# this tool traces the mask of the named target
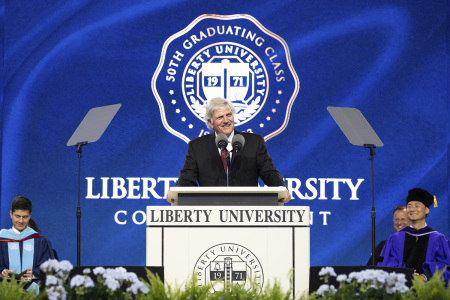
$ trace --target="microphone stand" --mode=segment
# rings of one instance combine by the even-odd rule
[[[227,152],[227,173],[226,171],[227,179],[227,186],[229,186],[229,171],[231,167],[231,161],[230,152]]]
[[[227,167],[228,166],[228,164],[231,169],[232,160],[233,161],[238,151],[242,148],[242,144],[238,143],[234,143],[232,144],[233,148],[231,151],[231,158],[230,156],[226,157],[229,158],[229,164],[227,163]],[[227,169],[227,187],[228,185],[228,167]]]
[[[96,142],[102,135],[120,108],[122,104],[114,104],[90,109],[81,122],[67,143],[67,146],[77,146],[76,153],[78,153],[78,204],[76,213],[77,223],[77,266],[80,266],[81,238],[81,206],[80,202],[81,194],[81,169],[82,147],[90,143]]]
[[[375,256],[375,221],[376,215],[374,199],[374,166],[373,168],[374,155],[376,154],[374,150],[377,147],[373,144],[364,144],[364,147],[370,149],[370,156],[369,160],[371,161],[371,167],[372,187],[372,206],[371,210],[372,228],[372,265],[376,267]]]
[[[80,198],[81,192],[80,194],[81,180],[81,164],[82,150],[82,146],[84,146],[88,144],[89,143],[85,141],[76,144],[77,149],[76,151],[78,154],[78,204],[76,213],[77,221],[77,266],[80,266],[80,257],[81,231],[81,213]]]
[[[372,265],[375,266],[375,220],[376,216],[374,194],[374,157],[375,153],[374,149],[377,147],[382,147],[383,143],[373,129],[359,110],[354,108],[340,107],[334,107],[328,106],[327,109],[351,144],[357,146],[363,146],[366,148],[370,149],[371,172],[372,186],[372,206],[371,210],[372,228]]]

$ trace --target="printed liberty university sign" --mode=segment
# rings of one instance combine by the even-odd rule
[[[172,36],[164,43],[160,61],[152,80],[152,89],[159,106],[163,124],[169,132],[187,142],[209,132],[204,121],[206,101],[215,97],[223,97],[232,102],[236,110],[235,125],[238,130],[261,134],[267,140],[283,131],[288,123],[292,106],[300,88],[300,83],[291,62],[287,45],[283,39],[265,28],[254,18],[248,15],[202,15],[193,21],[189,26]]]

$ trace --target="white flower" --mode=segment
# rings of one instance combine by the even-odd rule
[[[404,274],[389,273],[383,270],[367,269],[359,272],[353,272],[349,274],[347,279],[346,279],[345,275],[339,275],[336,280],[339,282],[347,280],[350,283],[355,280],[359,283],[363,283],[367,284],[369,288],[379,289],[384,288],[388,294],[392,294],[396,292],[405,293],[409,291],[409,289],[406,285],[407,280]],[[323,290],[326,290],[326,287],[323,287]]]
[[[54,271],[57,264],[59,263],[58,260],[54,259],[50,259],[41,264],[40,268],[43,272],[48,273]]]
[[[114,291],[119,288],[120,288],[120,284],[117,280],[112,277],[107,277],[104,283],[105,287],[106,286],[112,291]]]
[[[383,285],[388,281],[389,275],[388,273],[382,270],[376,270],[379,271],[375,273],[375,280],[382,285]]]
[[[60,262],[55,266],[55,270],[57,274],[57,275],[64,279],[66,279],[68,275],[73,268],[73,266],[68,260],[64,260]]]
[[[70,282],[70,284],[71,288],[81,286],[84,284],[84,276],[82,275],[77,275],[73,277],[72,278]]]
[[[48,289],[46,289],[47,295],[49,299],[50,300],[58,300],[60,296],[60,293],[54,288],[56,287],[52,287]]]
[[[127,270],[125,268],[121,267],[117,267],[114,269],[115,279],[120,280],[124,280],[127,273]]]
[[[73,265],[67,260],[64,260],[58,263],[55,269],[58,273],[58,271],[69,272],[73,269]]]
[[[399,291],[401,293],[405,293],[410,290],[409,289],[405,284],[406,283],[400,282],[396,282],[393,288],[393,290],[394,292]]]
[[[54,287],[54,286],[46,290],[47,294],[49,300],[65,300],[67,296],[67,292],[65,291],[64,287],[60,286]]]
[[[364,270],[359,272],[359,274],[357,278],[357,282],[360,283],[366,281],[368,281],[373,280],[374,276],[373,275],[373,270],[367,269],[369,270]]]
[[[351,272],[348,276],[347,282],[348,280],[349,284],[351,282],[355,279],[357,279],[358,275],[358,273],[356,272]]]
[[[123,280],[124,274],[127,273],[125,268],[121,267],[118,267],[114,269],[106,269],[103,275],[103,279],[104,277],[105,279],[110,277],[119,280]]]
[[[405,293],[410,290],[409,289],[406,285],[407,280],[405,274],[397,274],[394,272],[387,275],[386,279],[386,283],[385,281],[386,289],[387,293],[391,294],[397,292],[397,291],[401,293]]]
[[[86,288],[93,287],[94,287],[94,283],[92,279],[89,276],[85,275],[76,275],[71,279],[70,284],[71,288],[75,287],[79,287],[81,286]]]
[[[142,284],[139,288],[141,292],[145,294],[149,293],[150,290],[149,289],[146,285],[142,283]]]
[[[395,285],[393,290],[395,291],[399,291],[401,293],[406,293],[410,290],[409,289],[406,285],[403,284],[399,286]]]
[[[397,276],[395,272],[394,273],[390,273],[388,277],[387,278],[386,283],[389,287],[390,286],[394,285],[397,281]]]
[[[337,276],[333,268],[331,267],[324,267],[320,270],[319,275],[320,276],[328,275],[333,276]]]
[[[407,282],[406,275],[402,273],[398,274],[396,274],[397,281],[401,283],[405,283],[404,284]],[[394,272],[393,274],[395,274]]]
[[[114,269],[109,268],[107,269],[103,272],[102,276],[104,279],[111,278],[115,278],[115,274]]]
[[[131,292],[130,291],[135,295],[137,295],[139,291],[140,291],[145,294],[147,294],[149,291],[148,287],[143,283],[143,282],[139,281],[134,283],[128,288],[127,287],[127,292]]]
[[[317,295],[322,296],[326,296],[325,294],[327,291],[328,295],[328,296],[333,295],[337,292],[337,289],[332,285],[322,284],[317,291]]]
[[[88,268],[87,268],[83,270],[83,274],[87,275],[90,274],[91,270]]]
[[[347,275],[343,274],[339,274],[341,275],[338,275],[336,279],[338,282],[342,282],[346,280],[347,280]]]
[[[93,271],[94,274],[96,275],[100,274],[104,274],[105,273],[105,269],[102,267],[96,267]]]
[[[47,275],[46,280],[46,286],[57,285],[58,283],[58,278],[52,275]]]
[[[85,288],[94,287],[94,283],[92,279],[88,276],[85,276],[84,281],[84,286]]]
[[[134,283],[139,282],[139,280],[136,274],[132,272],[126,272],[123,277],[124,280],[129,282]]]

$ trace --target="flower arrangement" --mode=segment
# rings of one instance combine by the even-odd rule
[[[69,278],[69,273],[74,267],[67,261],[50,260],[41,265],[41,270],[46,273],[45,289],[41,288],[40,294],[25,292],[24,288],[25,282],[9,281],[5,279],[0,280],[0,300],[14,300],[49,299],[53,300],[68,299],[101,299],[174,300],[197,299],[202,300],[225,299],[291,300],[312,300],[323,299],[327,300],[350,299],[392,299],[413,300],[450,299],[450,289],[441,278],[443,271],[437,273],[427,282],[417,278],[413,279],[411,288],[406,287],[406,279],[403,274],[389,273],[381,270],[371,269],[353,273],[337,275],[332,267],[322,268],[319,274],[324,283],[317,291],[310,294],[298,295],[292,299],[292,290],[283,291],[279,283],[268,284],[262,289],[248,289],[243,286],[233,285],[228,289],[211,293],[212,287],[215,283],[199,286],[195,274],[185,283],[181,286],[172,286],[164,283],[147,269],[147,278],[149,283],[139,280],[135,274],[128,272],[122,267],[110,269],[99,267],[84,270],[84,274]],[[335,277],[339,285],[337,288],[330,283],[330,277]]]
[[[131,299],[149,293],[149,287],[143,282],[139,280],[135,273],[128,272],[122,267],[106,269],[102,267],[97,267],[92,270],[88,268],[82,271],[84,275],[76,275],[69,280],[68,279],[69,274],[73,267],[69,261],[59,261],[51,259],[41,265],[41,271],[46,273],[45,291],[49,300],[72,299]],[[91,273],[96,276],[97,285],[89,275]]]
[[[383,270],[375,269],[368,269],[358,272],[353,272],[348,275],[343,274],[337,275],[332,267],[323,267],[319,273],[319,275],[324,282],[315,293],[305,298],[310,299],[327,299],[331,300],[338,299],[408,299],[450,299],[450,289],[446,288],[444,282],[441,278],[443,271],[437,272],[429,282],[425,282],[421,279],[413,278],[413,286],[411,289],[406,285],[407,281],[404,274],[390,273]],[[336,277],[336,281],[340,283],[338,288],[328,283],[331,276]]]

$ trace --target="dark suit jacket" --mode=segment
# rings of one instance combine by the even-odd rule
[[[381,250],[382,251],[385,244],[386,244],[387,240],[383,240],[376,246],[375,251],[375,264],[376,266],[380,259]],[[372,253],[371,255],[368,262],[367,261],[367,265],[372,265]]]
[[[286,186],[281,175],[273,164],[272,159],[268,153],[263,137],[252,133],[240,132],[235,130],[235,134],[241,134],[245,139],[245,146],[237,153],[233,153],[232,162],[229,172],[229,186],[258,186],[258,177],[260,177],[267,186]],[[188,150],[184,166],[180,173],[176,186],[226,186],[227,178],[221,159],[218,148],[215,143],[215,134],[214,133],[194,139],[188,143]]]

